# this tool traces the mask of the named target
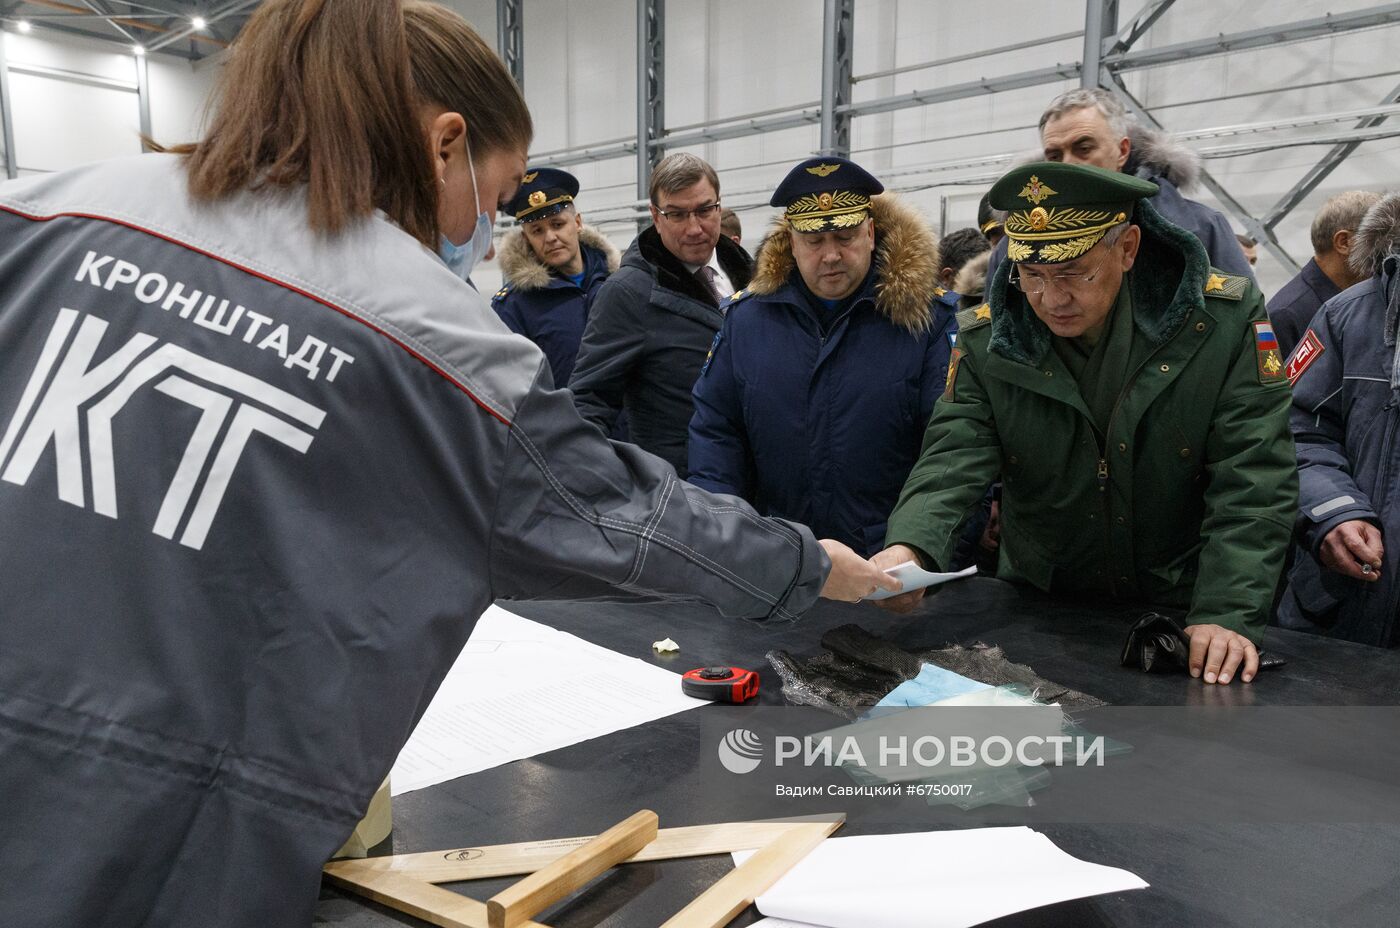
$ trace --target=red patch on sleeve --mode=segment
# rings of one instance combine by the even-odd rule
[[[1287,364],[1286,372],[1290,385],[1295,384],[1308,367],[1317,360],[1326,349],[1311,329],[1309,329],[1292,354]]]

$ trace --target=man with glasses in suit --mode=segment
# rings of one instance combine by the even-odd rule
[[[594,301],[570,384],[579,413],[608,433],[624,412],[633,443],[671,463],[681,477],[687,476],[688,430],[693,411],[691,391],[723,320],[720,303],[749,283],[753,264],[742,248],[720,233],[721,211],[718,175],[708,163],[689,153],[675,153],[663,159],[652,174],[649,200],[653,225],[638,235],[622,258],[621,267],[604,284]]]

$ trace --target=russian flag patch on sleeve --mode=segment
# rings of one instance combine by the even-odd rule
[[[1280,356],[1278,341],[1270,322],[1253,322],[1255,338],[1256,356],[1260,384],[1265,384],[1287,380],[1283,362]]]

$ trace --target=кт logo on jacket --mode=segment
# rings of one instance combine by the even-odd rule
[[[195,550],[202,549],[243,454],[250,443],[271,441],[305,455],[326,412],[279,388],[226,365],[138,331],[120,344],[102,344],[110,323],[67,307],[59,309],[34,367],[0,439],[0,480],[25,487],[49,446],[53,445],[58,499],[88,509],[86,488],[91,481],[91,511],[116,519],[118,470],[113,451],[114,419],[139,392],[148,388],[199,410],[198,418],[160,505],[151,531]],[[313,381],[321,373],[321,362],[329,347],[334,359],[327,381],[354,358],[307,335],[301,350],[289,352],[289,329],[272,318],[167,279],[159,273],[143,273],[134,264],[89,252],[75,279],[107,291],[127,287],[137,301],[282,358],[284,367],[300,366]],[[122,462],[124,473],[151,471],[150,462]],[[120,426],[132,428],[129,415]]]

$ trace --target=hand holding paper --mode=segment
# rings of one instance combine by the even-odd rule
[[[958,572],[940,573],[923,570],[916,562],[910,560],[885,569],[885,573],[899,580],[903,589],[896,591],[878,590],[865,598],[874,601],[880,601],[914,591],[918,591],[953,580],[975,575],[978,568],[972,566]]]
[[[871,557],[871,563],[883,571],[908,563],[919,564],[919,556],[913,549],[903,545],[893,545]],[[924,594],[923,589],[901,591],[899,595],[876,601],[881,608],[900,614],[911,613]]]
[[[831,570],[820,594],[824,598],[848,602],[858,602],[863,598],[872,598],[872,594],[886,589],[886,595],[894,595],[900,591],[899,582],[841,542],[823,538],[820,543],[831,561]]]

